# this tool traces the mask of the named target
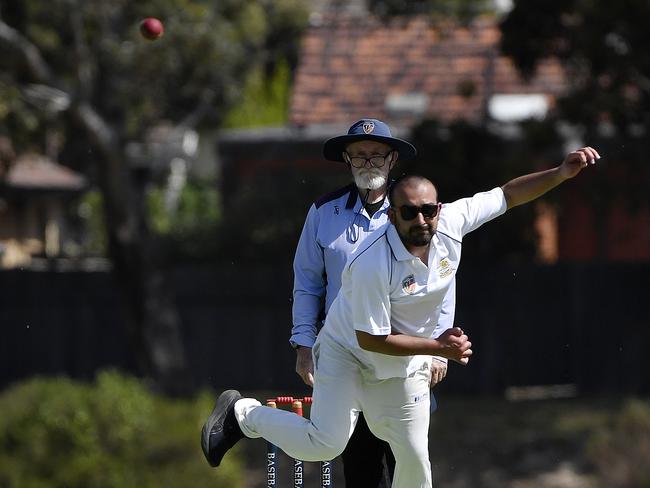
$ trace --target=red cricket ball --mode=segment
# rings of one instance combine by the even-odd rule
[[[159,38],[163,35],[164,31],[164,27],[162,23],[159,19],[152,17],[148,17],[143,20],[140,24],[140,31],[143,36],[147,39],[151,40],[155,40]]]

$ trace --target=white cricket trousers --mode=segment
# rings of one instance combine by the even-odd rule
[[[432,488],[432,479],[428,447],[429,411],[429,368],[418,371],[408,378],[374,379],[364,372],[361,364],[350,352],[321,333],[313,349],[315,382],[310,419],[303,418],[289,411],[262,406],[257,400],[248,398],[239,400],[235,406],[235,414],[243,433],[250,438],[262,437],[280,448],[291,457],[306,461],[331,460],[342,453],[354,429],[359,411],[363,411],[369,427],[373,434],[389,443],[396,459],[396,467],[392,488]]]

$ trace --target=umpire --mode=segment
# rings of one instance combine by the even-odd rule
[[[415,156],[416,150],[409,142],[393,137],[388,126],[377,119],[362,119],[351,125],[347,134],[329,139],[324,143],[323,152],[326,159],[347,164],[355,182],[322,197],[310,207],[297,247],[294,261],[293,324],[290,342],[296,351],[296,371],[307,385],[314,386],[312,350],[322,319],[339,291],[341,284],[341,274],[350,253],[370,235],[387,224],[389,203],[387,198],[388,176],[398,159],[405,160]],[[351,488],[390,488],[396,461],[388,443],[373,436],[361,412],[355,430],[342,456],[346,487]],[[443,303],[440,325],[444,328],[452,327],[455,308],[455,286],[452,286]],[[432,368],[432,386],[444,378],[447,368],[447,359],[435,357]]]

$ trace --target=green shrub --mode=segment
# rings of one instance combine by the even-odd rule
[[[637,400],[631,400],[625,405],[620,413],[614,417],[609,425],[593,435],[588,449],[589,457],[595,466],[603,487],[630,488],[650,488],[650,422],[650,403]]]
[[[81,384],[64,378],[50,379],[32,379],[2,392],[0,399],[0,488],[69,488],[226,487],[243,487],[242,467],[238,455],[230,455],[218,470],[211,469],[204,460],[199,443],[200,428],[206,414],[212,408],[213,396],[204,394],[193,400],[173,400],[153,395],[138,380],[112,372],[102,372],[93,385]]]

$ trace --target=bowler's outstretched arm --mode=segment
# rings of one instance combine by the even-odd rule
[[[566,180],[575,177],[582,169],[594,163],[600,156],[596,150],[590,147],[585,147],[576,151],[569,153],[562,163],[555,168],[522,176],[514,179],[506,183],[502,187],[508,208],[524,204],[537,198]]]

